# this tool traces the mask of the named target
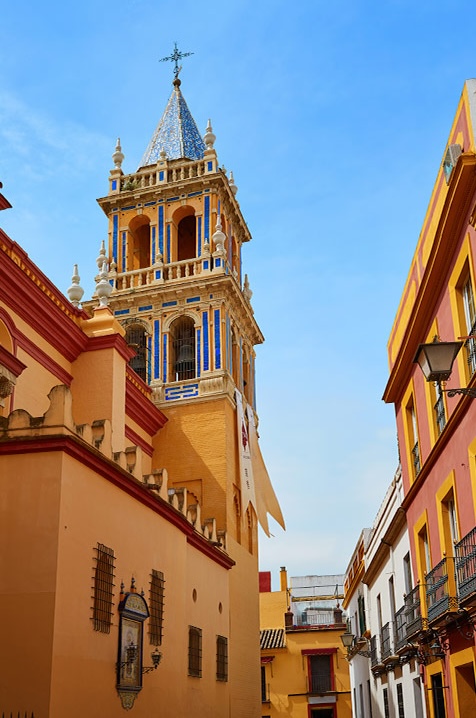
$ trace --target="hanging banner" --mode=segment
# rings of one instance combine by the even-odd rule
[[[247,409],[248,427],[248,432],[250,444],[250,450],[256,497],[256,510],[259,522],[267,536],[270,537],[267,515],[269,513],[285,531],[285,524],[279,503],[273,488],[260,450],[253,409],[248,405]]]
[[[237,430],[238,446],[241,486],[242,514],[246,510],[250,502],[256,511],[256,498],[252,464],[248,431],[245,420],[241,393],[235,388],[235,397],[237,409]]]

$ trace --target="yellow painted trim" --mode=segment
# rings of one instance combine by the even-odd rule
[[[451,313],[455,332],[455,339],[466,334],[465,320],[463,314],[462,300],[459,294],[459,290],[463,281],[466,276],[463,272],[467,264],[473,290],[473,295],[475,296],[476,287],[473,269],[473,261],[469,233],[467,233],[458,256],[448,283],[448,287]],[[461,350],[456,359],[458,370],[460,384],[456,384],[459,386],[467,384],[470,379],[467,364],[465,358],[465,352]],[[446,337],[442,340],[452,340]]]
[[[445,532],[445,528],[443,514],[443,503],[452,489],[457,519],[458,533],[460,524],[459,519],[458,505],[455,476],[454,470],[452,470],[448,476],[438,489],[435,496],[436,500],[437,508],[438,525],[440,540],[440,545],[443,553],[447,556],[454,556],[454,545],[447,545],[447,532]]]
[[[405,450],[411,483],[415,481],[416,477],[414,467],[412,451],[415,442],[418,441],[418,444],[420,452],[420,467],[422,466],[421,449],[419,437],[420,436],[418,414],[416,407],[414,387],[412,378],[403,397],[401,406],[403,411],[403,422]],[[414,441],[413,443],[410,437],[410,430],[408,418],[408,410],[407,408],[411,401],[412,401],[415,414],[417,430],[417,437],[413,437]]]
[[[459,651],[450,655],[450,684],[452,688],[451,692],[453,697],[455,715],[460,716],[461,714],[459,704],[459,699],[457,687],[456,671],[457,667],[472,663],[474,673],[476,674],[475,648],[473,646]]]
[[[416,549],[417,559],[417,573],[421,585],[424,585],[425,573],[422,569],[425,564],[426,566],[426,557],[422,556],[419,535],[425,527],[426,529],[428,543],[430,567],[434,565],[433,564],[431,553],[431,544],[429,539],[428,526],[428,521],[427,508],[423,512],[415,522],[413,527],[414,535],[414,544]],[[427,614],[426,605],[426,600],[422,600],[421,604],[422,608],[422,614],[425,618]],[[421,594],[420,597],[422,599]]]
[[[468,460],[470,473],[473,504],[474,513],[476,517],[476,439],[475,437],[468,447]]]
[[[425,674],[425,688],[429,698],[427,704],[427,708],[429,708],[429,713],[428,718],[435,718],[432,695],[432,691],[427,690],[431,687],[431,677],[440,673],[442,676],[443,685],[445,685],[445,673],[442,659],[438,659],[426,667]],[[443,689],[443,693],[445,705],[445,714],[448,715],[448,703],[446,694],[448,689]]]
[[[434,407],[437,398],[434,383],[425,381],[424,385],[427,413],[428,422],[431,444],[432,448],[440,436],[438,429]],[[437,319],[435,319],[432,324],[426,338],[425,343],[429,343],[432,342],[435,336],[439,336]],[[446,417],[448,414],[445,394],[443,392],[443,398],[445,413]]]

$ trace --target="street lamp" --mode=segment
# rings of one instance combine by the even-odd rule
[[[342,643],[344,647],[347,651],[347,656],[349,660],[354,654],[357,654],[369,658],[371,657],[371,652],[369,651],[358,650],[358,646],[363,644],[360,642],[355,643],[355,637],[348,628],[345,633],[340,636]],[[363,646],[366,642],[365,640]]]
[[[445,342],[440,341],[435,335],[433,342],[419,345],[414,360],[420,367],[427,382],[435,382],[439,385],[441,390],[447,393],[450,398],[458,394],[466,395],[476,399],[476,388],[465,388],[441,389],[441,382],[445,381],[451,376],[453,364],[456,357],[463,344],[463,341]]]

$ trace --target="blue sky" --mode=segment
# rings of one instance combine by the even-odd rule
[[[262,450],[288,525],[286,534],[274,523],[274,538],[261,540],[261,568],[276,573],[283,564],[291,575],[344,572],[361,529],[371,524],[398,462],[393,408],[380,401],[387,379],[386,343],[465,78],[476,76],[476,54],[465,29],[474,16],[474,3],[444,1],[296,0],[161,3],[144,0],[69,3],[31,0],[2,6],[0,25],[0,179],[14,208],[0,216],[1,226],[64,292],[70,284],[72,265],[78,261],[83,286],[90,297],[100,241],[107,236],[107,221],[94,200],[105,193],[116,137],[121,136],[125,172],[135,171],[171,92],[172,65],[157,61],[172,52],[174,42],[195,55],[183,60],[182,91],[201,131],[212,118],[219,161],[234,172],[239,202],[254,238],[242,254],[252,289],[255,314],[267,341],[257,349],[258,404]]]

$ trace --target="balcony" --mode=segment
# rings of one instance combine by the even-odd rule
[[[323,672],[321,673],[314,673],[309,676],[309,693],[324,693],[332,691],[332,683],[331,676],[329,672]]]
[[[463,539],[456,544],[455,549],[456,556],[455,565],[458,596],[460,603],[466,606],[471,605],[476,605],[476,528],[473,528]]]
[[[408,640],[420,632],[423,628],[423,620],[421,612],[420,585],[418,585],[406,595],[404,600],[405,606],[406,628],[406,636]]]
[[[392,652],[390,623],[388,622],[382,627],[381,632],[380,638],[381,652],[381,657],[382,661],[391,656]]]
[[[455,566],[455,561],[453,557],[444,557],[426,576],[426,597],[429,623],[441,620],[449,613],[454,612],[458,610],[458,604],[456,596]]]
[[[405,605],[396,612],[395,617],[395,649],[398,651],[402,649],[407,643],[406,605]]]

